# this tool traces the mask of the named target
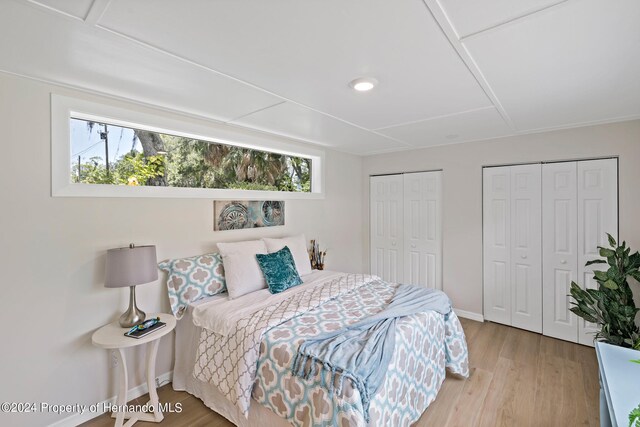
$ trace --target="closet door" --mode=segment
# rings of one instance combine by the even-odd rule
[[[577,203],[577,162],[543,164],[543,263],[544,267],[543,276],[543,334],[549,336],[570,341],[577,342],[578,334],[577,317],[570,311],[569,294],[571,282],[577,280],[578,272],[578,257],[577,250],[578,246]]]
[[[441,171],[410,173],[404,174],[404,283],[439,289],[442,288],[441,268],[442,262],[441,209]]]
[[[602,264],[585,267],[586,262],[600,257],[596,246],[610,247],[605,233],[611,234],[617,241],[618,237],[618,202],[617,159],[603,159],[590,161],[581,161],[577,163],[578,205],[577,213],[578,229],[578,278],[577,283],[584,288],[594,288],[598,285],[593,278],[593,269],[605,270],[609,267]],[[578,318],[578,342],[585,345],[593,345],[594,335],[597,330],[594,325]]]
[[[371,274],[376,275],[389,282],[403,282],[403,175],[393,175],[370,177],[370,246]]]
[[[541,164],[536,164],[514,166],[510,168],[511,174],[510,178],[511,188],[510,200],[511,224],[510,256],[511,312],[511,325],[520,328],[540,333],[542,332],[542,235]]]
[[[510,167],[493,167],[483,169],[483,250],[484,258],[483,262],[484,300],[484,317],[488,320],[511,325],[511,259],[510,247],[511,237],[511,205],[510,201],[511,183]]]

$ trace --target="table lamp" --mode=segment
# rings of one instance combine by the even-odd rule
[[[135,246],[131,243],[128,247],[107,250],[105,287],[130,287],[130,298],[128,310],[122,314],[119,319],[120,326],[124,328],[129,328],[145,320],[145,313],[136,306],[135,285],[148,283],[158,279],[158,274],[156,252],[155,246]]]

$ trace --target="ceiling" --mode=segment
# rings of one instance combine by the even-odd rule
[[[636,0],[411,0],[244,0],[1,0],[0,5],[0,70],[56,83],[116,96],[362,155],[486,139],[545,130],[640,118],[640,3]],[[357,93],[348,86],[349,81],[361,77],[375,77],[380,83],[372,92]]]

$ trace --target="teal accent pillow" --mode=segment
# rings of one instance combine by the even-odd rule
[[[293,257],[289,249],[286,245],[284,248],[276,252],[268,254],[257,254],[256,258],[266,280],[269,290],[272,294],[276,294],[295,286],[299,285],[303,283],[297,271]]]
[[[208,296],[219,294],[227,290],[224,269],[221,256],[217,253],[209,254],[180,259],[169,260],[158,264],[159,269],[168,274],[167,286],[170,305],[175,317],[179,319],[183,316],[187,306],[192,302]]]

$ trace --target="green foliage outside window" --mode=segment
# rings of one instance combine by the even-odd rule
[[[82,162],[76,162],[71,169],[72,182],[76,183],[204,188],[305,192],[311,192],[311,160],[309,159],[208,142],[200,140],[139,130],[134,130],[134,144],[139,141],[143,152],[133,150],[110,162],[108,168],[102,157],[94,156]],[[104,136],[107,125],[86,122],[89,133],[97,128]],[[109,124],[110,129],[123,129]]]
[[[111,171],[107,171],[106,165],[101,163],[101,158],[92,157],[88,162],[80,165],[80,172],[77,164],[72,167],[72,178],[74,183],[103,184],[128,185],[145,185],[152,180],[163,176],[165,172],[165,159],[161,156],[152,156],[145,158],[143,154],[134,151],[121,156],[112,167]]]

